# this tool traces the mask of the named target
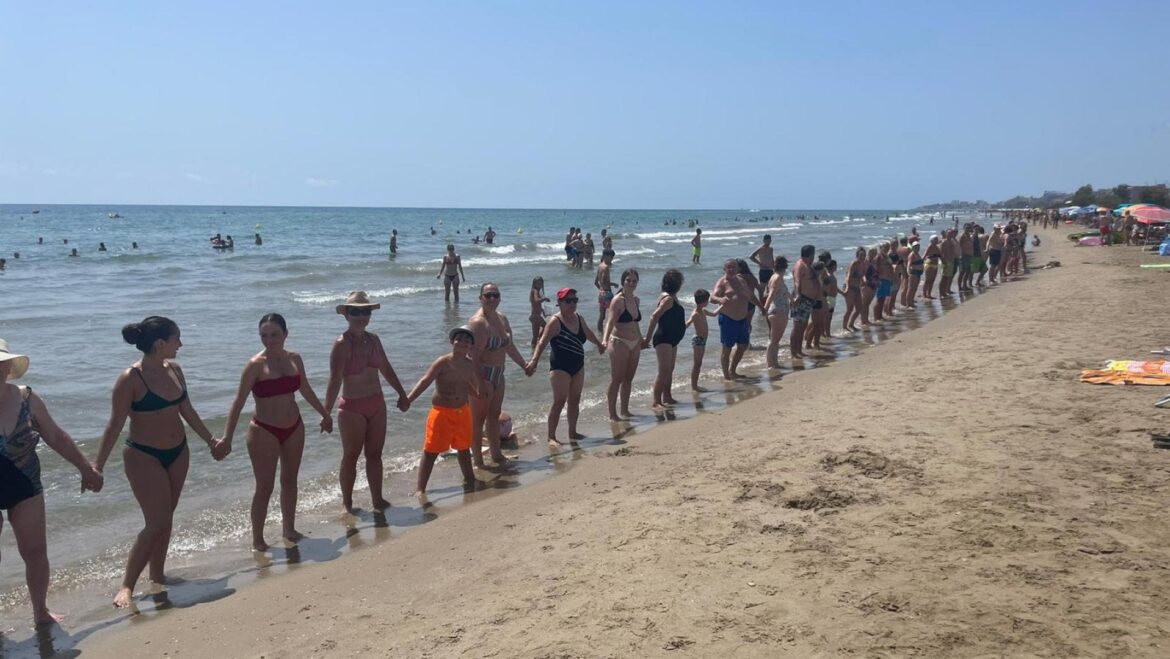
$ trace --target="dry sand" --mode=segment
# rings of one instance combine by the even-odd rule
[[[786,377],[779,391],[632,438],[628,445],[579,460],[566,474],[456,510],[398,539],[251,585],[228,598],[109,628],[79,646],[84,657],[172,656],[283,657],[327,656],[488,657],[1047,655],[1170,655],[1170,537],[1165,520],[1170,452],[1152,450],[1147,431],[1170,428],[1170,414],[1152,406],[1164,388],[1094,386],[1077,382],[1078,371],[1112,358],[1139,358],[1164,343],[1170,274],[1132,267],[1143,259],[1134,248],[1073,248],[1057,232],[1041,231],[1046,241],[1033,261],[1060,260],[1065,267],[1041,271],[972,299],[921,329],[897,335],[852,359]]]

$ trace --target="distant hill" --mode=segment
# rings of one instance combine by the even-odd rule
[[[915,212],[938,212],[946,210],[987,210],[995,208],[1044,208],[1065,205],[1064,202],[1070,198],[1071,194],[1066,192],[1046,191],[1039,197],[1017,196],[1000,202],[994,203],[981,200],[972,202],[956,200],[948,202],[925,205],[911,210]]]
[[[1038,197],[1018,196],[995,203],[983,201],[955,201],[927,205],[912,209],[912,212],[937,212],[947,210],[985,210],[995,208],[1055,208],[1067,205],[1085,206],[1091,204],[1111,208],[1126,203],[1149,203],[1164,206],[1170,206],[1170,188],[1165,184],[1137,186],[1122,184],[1109,188],[1094,189],[1092,185],[1085,184],[1072,193],[1053,191],[1046,191]]]

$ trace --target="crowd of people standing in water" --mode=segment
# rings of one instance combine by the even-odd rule
[[[672,389],[678,348],[690,330],[693,359],[689,385],[698,392],[711,318],[718,319],[721,375],[728,381],[740,379],[739,365],[750,344],[753,319],[758,311],[767,324],[766,368],[779,368],[780,344],[788,327],[790,357],[797,361],[829,339],[838,298],[845,298],[841,328],[845,334],[884,321],[924,299],[945,298],[1000,281],[1025,269],[1026,222],[1014,220],[989,232],[974,222],[924,240],[914,231],[857,251],[839,281],[837,263],[829,252],[804,244],[792,264],[792,286],[785,279],[790,260],[776,253],[769,235],[746,258],[728,259],[710,290],[695,289],[690,313],[680,299],[685,279],[679,268],[664,271],[655,301],[645,304],[638,294],[640,271],[626,267],[613,282],[614,240],[605,229],[594,280],[599,313],[594,325],[580,312],[582,293],[566,286],[555,293],[556,312],[545,315],[544,278],[534,277],[530,292],[531,355],[522,354],[508,319],[500,310],[502,290],[490,281],[479,286],[479,307],[464,325],[449,330],[450,353],[438,356],[409,392],[399,378],[379,337],[368,328],[379,305],[357,290],[334,309],[346,326],[332,344],[324,401],[316,395],[302,358],[286,346],[289,325],[279,313],[267,313],[257,322],[261,349],[244,364],[222,436],[216,437],[195,410],[182,369],[175,360],[182,345],[180,327],[167,317],[151,316],[123,327],[122,338],[141,353],[114,381],[110,417],[91,460],[52,419],[46,404],[30,389],[11,384],[27,372],[30,360],[0,339],[0,505],[14,531],[25,569],[35,622],[57,621],[45,604],[50,571],[45,546],[45,514],[36,445],[41,438],[80,471],[82,491],[101,492],[106,465],[128,421],[130,427],[121,452],[126,478],[143,514],[143,526],[131,547],[113,605],[128,608],[143,570],[155,585],[169,582],[165,567],[177,506],[186,478],[190,456],[186,427],[200,439],[217,462],[232,454],[237,424],[249,396],[255,405],[246,433],[246,445],[256,481],[250,511],[253,549],[270,549],[263,530],[279,473],[281,538],[293,544],[303,537],[295,523],[299,469],[306,435],[297,395],[320,416],[319,431],[332,433],[335,408],[342,449],[338,473],[343,509],[353,513],[358,461],[364,457],[372,508],[385,509],[382,456],[389,417],[382,381],[395,391],[397,409],[404,412],[433,385],[416,490],[422,497],[437,457],[454,449],[467,490],[480,486],[474,468],[500,468],[511,459],[502,452],[501,422],[508,383],[506,362],[512,361],[526,377],[535,374],[547,350],[552,399],[547,419],[547,443],[556,447],[561,414],[566,412],[569,443],[585,438],[578,427],[588,344],[609,357],[608,418],[617,424],[631,419],[631,388],[643,351],[653,349],[657,362],[651,401],[657,411],[678,403]],[[574,226],[566,235],[566,259],[575,267],[592,262],[593,238]],[[465,279],[460,258],[451,244],[439,272],[449,297]]]

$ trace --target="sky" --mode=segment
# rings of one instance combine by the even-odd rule
[[[139,2],[96,3],[48,1],[0,4],[0,203],[180,204],[528,208],[659,208],[896,209],[955,199],[990,201],[1075,187],[1166,182],[1170,175],[1170,2],[581,2],[545,1]]]

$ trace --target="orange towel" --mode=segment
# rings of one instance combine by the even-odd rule
[[[1081,371],[1080,381],[1095,384],[1134,385],[1170,385],[1170,374],[1160,373],[1137,373],[1112,370],[1095,370],[1090,369]]]

